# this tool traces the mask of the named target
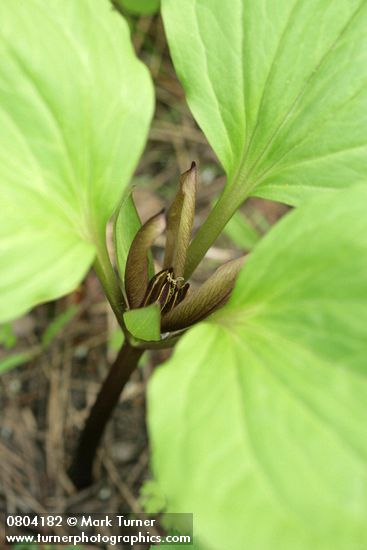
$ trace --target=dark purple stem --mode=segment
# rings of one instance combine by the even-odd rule
[[[129,343],[125,342],[122,347],[103,384],[88,417],[80,437],[73,461],[69,471],[69,475],[77,489],[82,489],[91,485],[93,478],[93,466],[97,450],[106,426],[119,400],[121,393],[145,350],[132,347]]]

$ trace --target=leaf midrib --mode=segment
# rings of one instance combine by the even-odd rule
[[[254,128],[249,138],[248,144],[239,163],[239,166],[234,179],[240,185],[247,181],[250,181],[250,177],[256,167],[260,162],[272,144],[281,129],[291,116],[295,108],[305,94],[309,86],[321,69],[331,53],[333,52],[336,46],[348,29],[365,4],[364,0],[360,3],[354,12],[350,16],[338,34],[336,38],[324,53],[316,67],[310,73],[303,86],[300,90],[292,104],[281,120],[268,141],[264,146],[261,152],[246,172],[247,159],[261,120],[261,112],[263,103],[271,82],[271,78],[276,64],[277,55],[286,36],[287,29],[296,9],[302,0],[297,0],[288,18],[274,54],[267,78],[265,82]],[[260,178],[258,178],[249,185],[253,191],[255,185],[259,185]]]

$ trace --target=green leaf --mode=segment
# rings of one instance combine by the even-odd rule
[[[153,450],[153,470],[167,501],[168,512],[193,511],[199,538],[212,550],[247,547],[253,550],[332,550],[363,549],[367,539],[366,511],[367,504],[367,221],[365,210],[367,190],[360,187],[306,204],[284,217],[258,245],[241,272],[230,302],[207,322],[196,326],[181,340],[171,360],[154,374],[149,391],[149,421]]]
[[[1,204],[0,243],[0,320],[11,319],[22,314],[38,303],[59,297],[75,288],[89,268],[96,254],[104,247],[106,223],[119,202],[144,146],[153,107],[153,93],[148,71],[136,58],[131,45],[128,28],[121,15],[112,9],[108,0],[79,0],[74,2],[33,0],[16,2],[4,0],[0,3],[1,28],[0,33],[0,200]]]
[[[4,374],[4,373],[9,371],[30,361],[41,351],[37,349],[37,351],[30,351],[15,353],[12,354],[0,359],[0,374]]]
[[[148,341],[156,341],[160,340],[160,308],[158,304],[152,304],[147,307],[129,310],[124,313],[124,319],[126,327],[133,336],[138,339]]]
[[[365,54],[367,46],[367,3],[361,0],[280,0],[273,2],[266,0],[234,0],[228,3],[221,0],[162,0],[163,17],[174,64],[185,89],[190,108],[228,174],[229,184],[239,205],[248,193],[296,205],[313,195],[366,181],[367,66]]]
[[[154,480],[145,480],[140,490],[139,503],[144,512],[148,514],[156,514],[164,512],[166,504],[164,496],[161,494],[159,486]]]
[[[200,547],[195,543],[193,544],[175,543],[171,544],[167,544],[163,543],[163,544],[151,546],[149,550],[177,550],[180,546],[186,548],[190,550],[207,550],[206,548]],[[179,533],[172,533],[172,535],[180,536]]]
[[[150,15],[157,12],[160,7],[160,0],[117,0],[117,3],[124,8],[129,12],[135,15]]]
[[[14,347],[17,341],[17,337],[15,333],[11,324],[12,323],[6,323],[2,325],[0,325],[0,344],[6,348],[6,349],[10,349]]]
[[[29,351],[14,353],[3,358],[0,358],[0,375],[12,369],[22,365],[30,361],[42,352],[42,349],[47,348],[64,327],[66,325],[70,322],[77,313],[79,309],[79,306],[72,305],[64,312],[56,316],[50,323],[42,335],[41,342],[42,346],[37,346],[33,349]]]

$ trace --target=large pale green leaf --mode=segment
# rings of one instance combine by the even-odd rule
[[[367,546],[367,267],[367,219],[365,213],[367,190],[360,188],[337,193],[332,197],[308,203],[285,217],[258,245],[242,271],[229,304],[186,335],[170,361],[153,375],[149,393],[150,429],[153,448],[153,469],[171,512],[193,512],[199,538],[209,550],[235,550],[246,548],[253,550],[365,550]]]
[[[170,544],[164,543],[158,546],[156,545],[150,547],[150,550],[176,550],[180,546],[185,546],[185,544],[180,544],[176,542],[177,543]],[[191,550],[205,550],[200,548],[194,543],[188,544],[186,542],[186,546]],[[174,533],[172,534],[167,536],[174,536],[179,537],[181,536],[177,533],[178,534]]]
[[[229,185],[240,187],[237,200],[249,193],[298,205],[311,195],[366,180],[367,158],[366,132],[367,116],[367,3],[363,0],[230,0],[162,0],[162,7],[165,26],[175,66],[184,86],[190,107],[229,176]]]
[[[84,276],[104,238],[105,225],[119,201],[143,148],[153,107],[152,87],[147,71],[134,55],[127,26],[120,14],[112,10],[108,0],[52,0],[1,0],[0,5],[0,205],[0,320],[15,318],[39,302],[55,298],[73,289]]]

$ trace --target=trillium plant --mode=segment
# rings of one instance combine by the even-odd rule
[[[175,348],[168,362],[156,369],[148,384],[148,425],[152,452],[151,471],[169,512],[193,512],[196,544],[200,550],[327,550],[367,549],[367,79],[367,3],[363,0],[179,0],[162,0],[160,7],[170,53],[189,106],[227,177],[220,196],[205,222],[193,233],[196,191],[200,181],[200,166],[193,165],[182,175],[173,203],[141,225],[129,184],[146,142],[154,105],[154,89],[149,71],[135,55],[122,8],[125,2],[102,0],[1,0],[0,5],[0,252],[0,322],[12,321],[40,303],[61,297],[76,288],[92,265],[126,338],[103,384],[76,447],[69,475],[79,489],[91,483],[94,455],[121,392],[146,349]],[[191,275],[238,209],[251,195],[281,202],[293,207],[260,241],[247,256],[223,265],[195,290],[190,285]],[[155,273],[152,246],[165,234],[164,259]],[[106,225],[113,219],[114,261],[106,249]],[[135,0],[134,9],[151,10],[158,9],[158,2]]]
[[[197,290],[190,292],[190,284],[184,280],[187,255],[194,219],[197,182],[197,170],[194,162],[190,169],[181,176],[179,190],[168,212],[159,212],[138,229],[130,245],[119,283],[123,292],[125,313],[118,319],[125,334],[126,340],[100,391],[81,436],[76,455],[70,471],[71,477],[79,488],[87,486],[92,482],[92,470],[94,457],[106,423],[118,401],[124,387],[145,349],[154,348],[171,347],[178,341],[184,330],[207,316],[227,301],[243,262],[242,258],[230,261],[223,265]],[[166,235],[166,245],[162,271],[152,275],[153,267],[151,248],[154,242],[164,231]],[[115,224],[115,236],[120,232],[119,224]],[[116,255],[120,253],[116,242]]]

